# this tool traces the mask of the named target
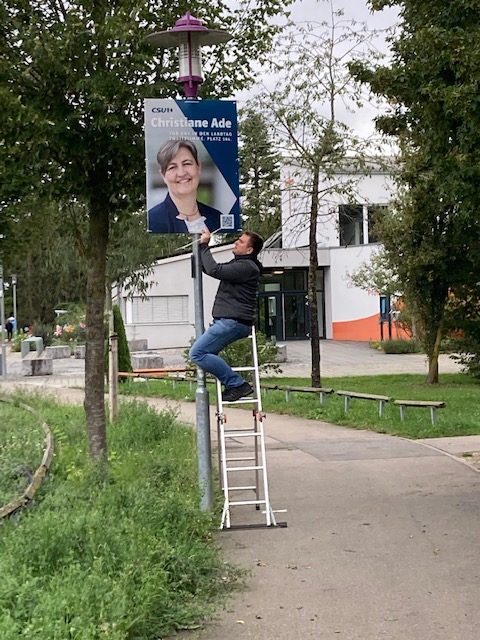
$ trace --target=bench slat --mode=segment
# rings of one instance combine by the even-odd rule
[[[410,400],[394,400],[395,405],[411,406],[422,407],[432,407],[441,408],[445,407],[445,402],[441,401],[432,401]]]
[[[321,393],[328,394],[333,393],[334,390],[332,388],[314,387],[303,387],[291,386],[287,385],[282,387],[282,389],[294,392],[296,391],[300,392],[309,393]]]
[[[380,401],[387,402],[391,401],[391,397],[381,395],[371,394],[341,390],[336,391],[337,395],[350,397],[352,398],[367,399]]]

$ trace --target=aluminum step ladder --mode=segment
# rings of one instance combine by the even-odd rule
[[[268,482],[264,426],[265,418],[262,407],[255,327],[248,339],[251,340],[253,366],[233,367],[233,371],[251,373],[246,377],[254,389],[254,395],[231,402],[223,402],[220,380],[216,380],[217,404],[217,421],[220,480],[224,498],[220,529],[287,526],[285,523],[277,523],[270,502]],[[229,428],[225,408],[229,405],[240,405],[243,404],[253,405],[252,413],[253,425],[245,429]],[[265,523],[257,523],[232,525],[231,518],[232,507],[252,506],[265,515]]]

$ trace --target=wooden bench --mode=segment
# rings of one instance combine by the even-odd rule
[[[143,378],[168,378],[174,375],[178,375],[185,374],[185,379],[193,379],[195,375],[195,370],[184,367],[167,367],[163,368],[145,369],[146,368],[135,369],[131,372],[119,372],[117,376],[124,378],[134,378],[138,377]],[[188,377],[187,373],[190,373],[191,378]]]
[[[394,404],[400,407],[400,415],[401,421],[404,421],[406,412],[406,407],[413,407],[430,408],[431,418],[431,422],[433,426],[436,421],[436,413],[437,409],[444,408],[446,403],[442,401],[433,401],[411,400],[395,400]]]
[[[274,384],[260,384],[261,389],[279,390],[284,392],[286,401],[288,402],[290,397],[290,393],[298,392],[300,393],[315,394],[319,396],[320,402],[322,404],[324,403],[325,397],[333,393],[334,390],[331,388],[315,387],[301,387],[286,385],[281,386]]]
[[[379,404],[379,416],[383,417],[384,415],[385,406],[392,398],[382,395],[370,394],[350,391],[340,390],[335,393],[344,398],[344,410],[346,414],[349,409],[351,398],[377,401]]]

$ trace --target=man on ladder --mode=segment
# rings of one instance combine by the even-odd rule
[[[208,245],[211,235],[206,229],[200,237],[200,256],[203,269],[206,274],[220,281],[212,310],[213,322],[193,345],[190,351],[190,360],[204,370],[219,379],[224,386],[222,397],[223,402],[234,402],[253,393],[253,388],[217,354],[231,343],[250,335],[256,312],[256,304],[259,282],[263,268],[257,257],[263,246],[263,238],[252,231],[246,231],[235,241],[233,249],[234,259],[226,263],[217,263],[212,256]]]

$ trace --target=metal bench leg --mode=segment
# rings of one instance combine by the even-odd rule
[[[384,412],[385,404],[383,400],[380,400],[379,403],[379,417],[383,417],[384,416]]]
[[[289,392],[287,389],[285,392],[285,399],[287,403],[289,400]]]
[[[350,399],[350,397],[346,396],[344,398],[344,412],[347,413],[349,409]]]
[[[405,417],[405,407],[402,405],[399,406],[400,410],[400,417],[402,422],[404,421]]]
[[[434,425],[436,421],[436,407],[430,407],[431,411],[431,421],[432,425]]]

